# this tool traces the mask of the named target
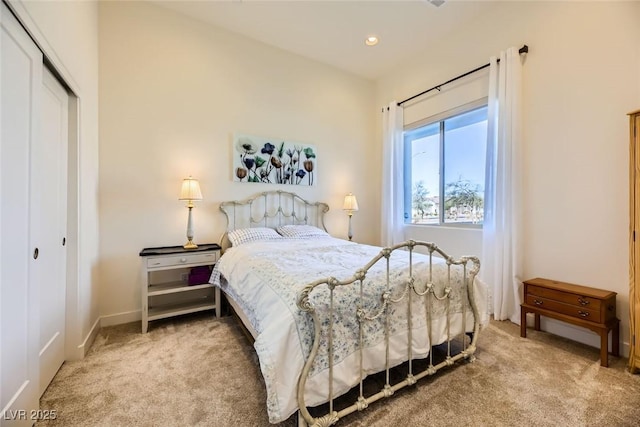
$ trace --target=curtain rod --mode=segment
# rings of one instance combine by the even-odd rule
[[[398,107],[405,103],[423,95],[431,91],[436,90],[440,91],[442,86],[448,84],[472,74],[490,66],[490,63],[489,63],[475,69],[453,78],[445,82],[435,86],[422,92],[417,94],[397,103]],[[528,53],[529,47],[525,44],[518,50],[519,54]],[[501,60],[498,58],[497,63]]]

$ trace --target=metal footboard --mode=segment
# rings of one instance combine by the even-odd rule
[[[348,279],[341,281],[333,277],[318,280],[306,286],[298,295],[298,307],[312,316],[314,328],[313,344],[298,381],[297,395],[299,410],[299,423],[320,427],[329,426],[351,413],[364,410],[372,403],[392,395],[398,390],[414,384],[420,379],[434,374],[443,367],[450,366],[460,359],[474,360],[479,328],[479,314],[473,295],[473,282],[481,266],[477,257],[463,257],[456,260],[450,257],[433,243],[410,240],[404,243],[382,249],[380,253]],[[359,345],[357,349],[359,360],[359,394],[355,402],[338,411],[334,409],[334,362],[333,333],[336,315],[354,315],[358,324]],[[321,319],[309,296],[316,290],[327,286],[329,295],[328,310],[327,352],[328,356],[328,413],[317,418],[311,415],[305,402],[305,386],[314,361],[319,351],[321,339]],[[432,347],[432,309],[434,301],[444,301],[446,321],[446,358],[441,362],[433,365],[433,350],[429,351],[427,368],[415,370],[412,340],[415,332],[412,308],[415,297],[425,305],[426,327],[429,342]],[[385,385],[372,395],[364,396],[363,383],[366,375],[363,368],[365,325],[377,319],[384,321],[385,373]],[[408,373],[404,379],[394,384],[390,383],[390,336],[391,324],[390,307],[394,304],[406,304],[407,353]],[[460,335],[451,336],[451,325],[450,299],[453,292],[451,274],[452,266],[461,266],[463,276],[461,294],[462,301],[467,300],[469,305],[462,303],[462,350],[452,355],[451,341]],[[386,261],[386,288],[379,297],[381,302],[375,311],[364,310],[362,302],[366,291],[365,278],[375,264]],[[355,286],[360,298],[352,313],[334,313],[334,290],[344,286]],[[399,250],[408,251],[408,278],[405,283],[395,284],[392,293],[390,258],[392,253]],[[414,277],[414,253],[415,247],[424,247],[428,252],[427,278]],[[433,254],[438,254],[445,259],[447,271],[445,285],[433,283]],[[465,337],[468,307],[474,318],[470,344]]]

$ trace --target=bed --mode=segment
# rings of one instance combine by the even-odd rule
[[[388,248],[369,246],[331,237],[324,227],[324,215],[329,209],[325,203],[307,201],[293,193],[273,190],[241,201],[222,202],[220,207],[227,217],[228,227],[222,241],[223,253],[211,276],[211,282],[222,290],[239,318],[253,337],[267,391],[267,408],[270,422],[279,423],[297,412],[300,425],[329,426],[350,413],[365,409],[369,404],[392,395],[397,391],[462,359],[473,361],[480,324],[486,321],[486,288],[475,278],[481,265],[476,257],[451,258],[433,243],[410,241]],[[387,375],[382,388],[371,394],[365,394],[363,384],[366,377],[379,371]],[[350,390],[357,390],[355,401],[339,409],[334,407],[335,400]],[[402,381],[392,382],[388,371],[404,362],[407,372]],[[433,346],[445,347],[446,357],[438,363],[433,361]],[[307,408],[323,405],[326,413],[315,416]],[[422,369],[413,369],[415,360],[427,361]]]

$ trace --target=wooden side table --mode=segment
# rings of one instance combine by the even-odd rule
[[[142,303],[142,332],[146,333],[148,329],[148,323],[154,320],[206,310],[215,310],[216,317],[220,317],[221,305],[220,289],[208,283],[209,275],[205,273],[197,276],[193,276],[194,267],[209,267],[208,272],[214,266],[220,256],[221,247],[217,244],[202,244],[194,249],[185,249],[181,246],[160,247],[143,249],[139,254],[143,258],[142,269],[143,278],[141,287]]]
[[[540,331],[540,315],[545,316],[590,329],[600,335],[601,341],[600,352],[601,366],[608,367],[608,333],[612,330],[612,346],[611,353],[615,356],[619,356],[619,320],[616,316],[616,292],[609,291],[546,279],[537,278],[524,281],[524,290],[525,302],[521,304],[521,337],[526,338],[526,313],[535,313],[535,330]]]

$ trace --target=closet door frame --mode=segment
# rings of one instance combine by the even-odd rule
[[[629,317],[630,322],[629,349],[629,369],[631,373],[637,373],[640,369],[640,243],[640,144],[640,110],[629,113],[630,121],[630,166],[629,170],[630,176],[629,194],[630,217],[629,248],[629,302],[630,306]]]

